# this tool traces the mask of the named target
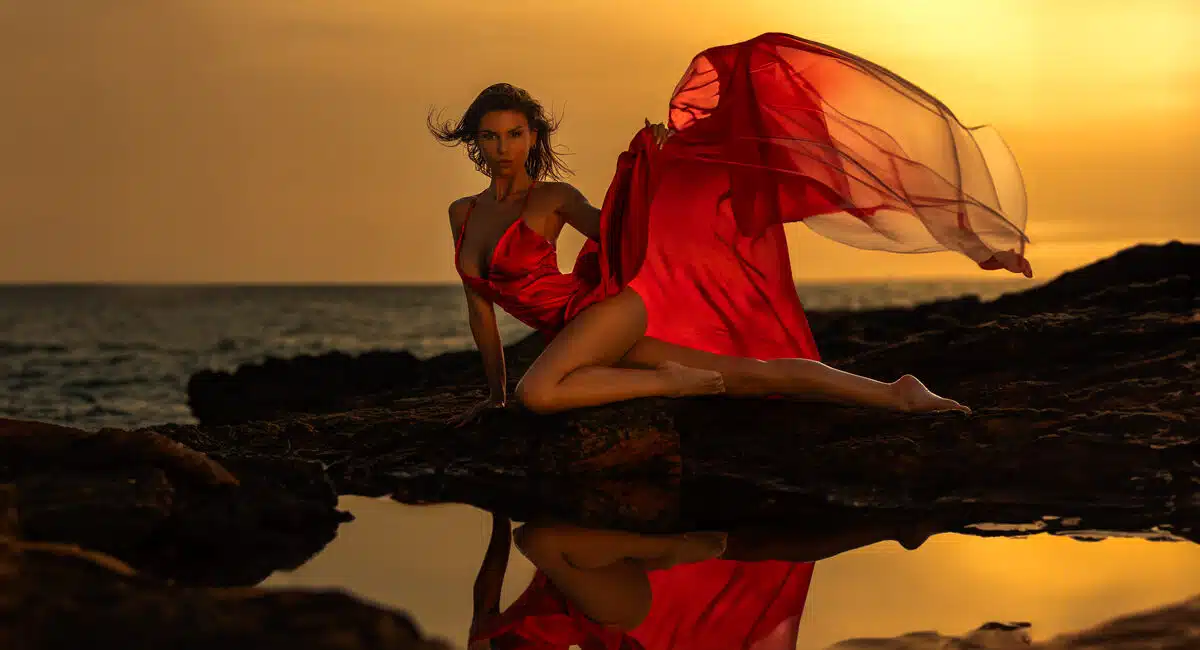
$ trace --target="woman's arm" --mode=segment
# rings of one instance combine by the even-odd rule
[[[492,514],[492,531],[489,543],[473,588],[473,615],[470,635],[474,635],[478,627],[489,617],[498,614],[503,583],[511,548],[511,521],[506,517]]]
[[[489,389],[489,400],[502,405],[506,400],[507,379],[503,345],[500,335],[493,304],[465,285],[464,290],[467,302],[469,323],[474,341],[481,355]]]
[[[507,382],[503,344],[499,333],[494,306],[491,302],[474,291],[464,282],[464,291],[466,299],[470,329],[477,348],[481,355],[489,389],[489,396],[486,401],[473,407],[452,421],[461,426],[471,420],[486,408],[505,405],[506,397]],[[456,242],[465,223],[468,202],[460,199],[451,204],[449,211],[449,217],[452,234]]]
[[[556,213],[569,225],[591,240],[598,241],[600,237],[600,224],[601,210],[591,204],[583,194],[575,187],[567,183],[558,183],[558,190],[561,195]]]
[[[556,213],[567,223],[591,240],[598,241],[600,237],[600,222],[601,210],[591,204],[583,194],[573,186],[567,183],[557,183],[561,195]],[[645,122],[645,128],[652,129],[656,143],[661,148],[665,143],[672,133],[664,124],[651,124],[647,118]]]

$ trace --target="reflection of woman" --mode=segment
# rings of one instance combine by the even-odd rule
[[[494,515],[492,536],[475,587],[475,611],[470,636],[474,650],[531,646],[563,648],[575,644],[587,650],[603,648],[693,649],[766,647],[790,650],[795,647],[795,626],[802,611],[812,573],[812,562],[892,538],[908,548],[917,548],[934,529],[870,523],[836,531],[800,534],[796,533],[643,535],[619,531],[583,529],[566,525],[525,525],[511,535],[521,551],[537,568],[533,581],[515,603],[501,613],[498,606],[510,544],[510,522]]]
[[[723,392],[739,395],[792,394],[900,410],[963,409],[957,402],[936,396],[910,375],[889,384],[836,370],[820,363],[792,282],[782,223],[802,220],[823,234],[862,247],[900,251],[955,250],[984,267],[1032,275],[1023,255],[1024,188],[1010,158],[985,156],[982,145],[939,101],[894,75],[857,57],[787,35],[769,34],[741,44],[710,49],[695,58],[671,100],[670,130],[646,125],[620,160],[602,210],[594,208],[572,185],[541,181],[562,169],[550,146],[551,123],[528,93],[501,83],[484,90],[455,125],[431,126],[441,141],[465,144],[476,167],[492,179],[487,191],[454,201],[448,208],[457,268],[466,291],[472,332],[482,356],[492,395],[462,418],[506,401],[504,360],[494,317],[494,304],[554,339],[521,380],[516,395],[532,411],[557,411],[641,397]],[[554,241],[567,224],[589,237],[570,274],[559,273]]]

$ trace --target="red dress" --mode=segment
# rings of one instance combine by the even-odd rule
[[[649,319],[647,335],[707,351],[759,358],[819,357],[793,283],[783,224],[800,220],[819,233],[854,246],[900,252],[957,251],[980,263],[999,250],[1024,251],[1025,194],[1018,168],[1003,142],[989,130],[964,127],[940,101],[881,67],[839,50],[784,34],[766,34],[742,43],[711,48],[695,56],[671,98],[669,126],[676,132],[659,151],[648,128],[639,132],[621,157],[602,207],[600,239],[586,242],[569,274],[559,272],[554,246],[519,218],[499,241],[482,278],[458,272],[472,289],[551,338],[584,309],[628,287],[645,301]],[[709,650],[793,648],[812,570],[812,564],[712,560],[650,573],[653,595],[650,617],[628,635],[595,624],[579,613],[540,572],[518,602],[480,628],[476,638],[519,638],[524,644],[562,648],[576,643],[586,650],[627,648]]]

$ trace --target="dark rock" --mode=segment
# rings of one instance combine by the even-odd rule
[[[156,427],[157,431],[206,452],[228,454],[252,441],[256,452],[322,460],[340,493],[399,494],[405,499],[467,501],[483,507],[571,517],[584,523],[646,529],[737,524],[798,515],[833,516],[839,508],[939,509],[979,521],[1044,525],[1043,515],[1078,521],[1078,526],[1173,532],[1194,539],[1200,508],[1199,417],[1200,311],[1195,273],[1200,273],[1200,245],[1138,246],[1034,289],[985,303],[971,299],[944,301],[907,310],[814,315],[814,329],[833,364],[885,380],[914,372],[934,389],[975,407],[975,414],[906,415],[787,400],[730,399],[644,400],[546,417],[509,409],[459,431],[445,426],[445,420],[482,396],[482,389],[447,387],[427,392],[404,391],[346,398],[363,408],[342,413],[302,414],[223,427]]]
[[[340,352],[300,356],[290,359],[269,358],[262,363],[241,366],[234,372],[202,371],[189,378],[187,389],[192,414],[203,424],[223,424],[275,419],[290,413],[325,413],[345,411],[370,405],[373,397],[382,393],[414,395],[449,387],[482,385],[477,353],[471,352],[451,352],[423,361],[406,351],[373,351],[356,356]],[[544,346],[535,334],[507,347],[507,358],[515,372],[527,367]]]
[[[287,648],[322,650],[449,650],[449,644],[425,637],[407,614],[376,607],[336,590],[270,590],[239,588],[194,588],[173,586],[143,574],[115,558],[73,545],[30,541],[19,536],[23,514],[16,509],[18,491],[11,485],[0,485],[0,593],[0,648],[19,650],[54,650],[85,647],[108,648],[236,649]]]
[[[30,541],[72,543],[117,557],[147,574],[189,585],[240,585],[257,583],[275,571],[301,565],[334,537],[338,524],[350,516],[336,510],[336,495],[320,463],[311,460],[264,457],[239,452],[236,457],[216,460],[151,431],[86,431],[50,424],[0,419],[0,482],[16,485],[25,535]]]
[[[940,376],[945,369],[967,375],[978,374],[981,365],[1031,364],[1033,360],[1013,353],[1038,355],[1056,351],[1058,342],[1040,338],[1024,338],[1026,330],[1037,330],[1040,322],[1067,317],[1085,319],[1075,327],[1057,329],[1078,346],[1095,336],[1107,337],[1106,346],[1090,343],[1100,354],[1127,354],[1128,337],[1145,332],[1121,319],[1161,311],[1186,319],[1200,309],[1196,276],[1200,261],[1200,246],[1175,242],[1163,245],[1139,245],[1035,287],[984,302],[973,296],[940,300],[910,308],[810,312],[809,321],[825,361],[839,367],[849,366],[865,373],[875,369],[872,358],[855,363],[860,356],[883,349],[898,364],[910,364],[897,372]],[[252,420],[278,419],[286,414],[341,412],[375,406],[391,406],[396,399],[434,396],[484,387],[477,351],[452,352],[421,362],[406,351],[381,351],[354,357],[339,352],[243,366],[233,374],[207,371],[194,375],[187,386],[193,414],[203,424],[235,424]],[[533,335],[505,348],[510,378],[514,382],[544,348],[540,335]],[[941,345],[958,341],[971,342],[969,357],[946,354]],[[907,346],[910,354],[892,357],[895,346]],[[1153,306],[1139,303],[1149,296],[1154,298]],[[883,375],[899,374],[889,367]]]

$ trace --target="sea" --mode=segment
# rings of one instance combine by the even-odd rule
[[[338,351],[354,354],[375,350],[408,350],[421,358],[472,347],[461,286],[453,285],[416,286],[402,285],[242,286],[220,285],[170,286],[147,285],[0,285],[0,417],[32,419],[91,429],[195,422],[187,406],[186,386],[190,375],[202,370],[229,370],[270,357],[288,358]],[[976,295],[986,300],[1031,285],[1020,281],[930,281],[922,282],[799,284],[798,293],[809,310],[855,310],[912,305],[941,298]],[[529,333],[529,328],[500,312],[501,338],[510,343]]]

